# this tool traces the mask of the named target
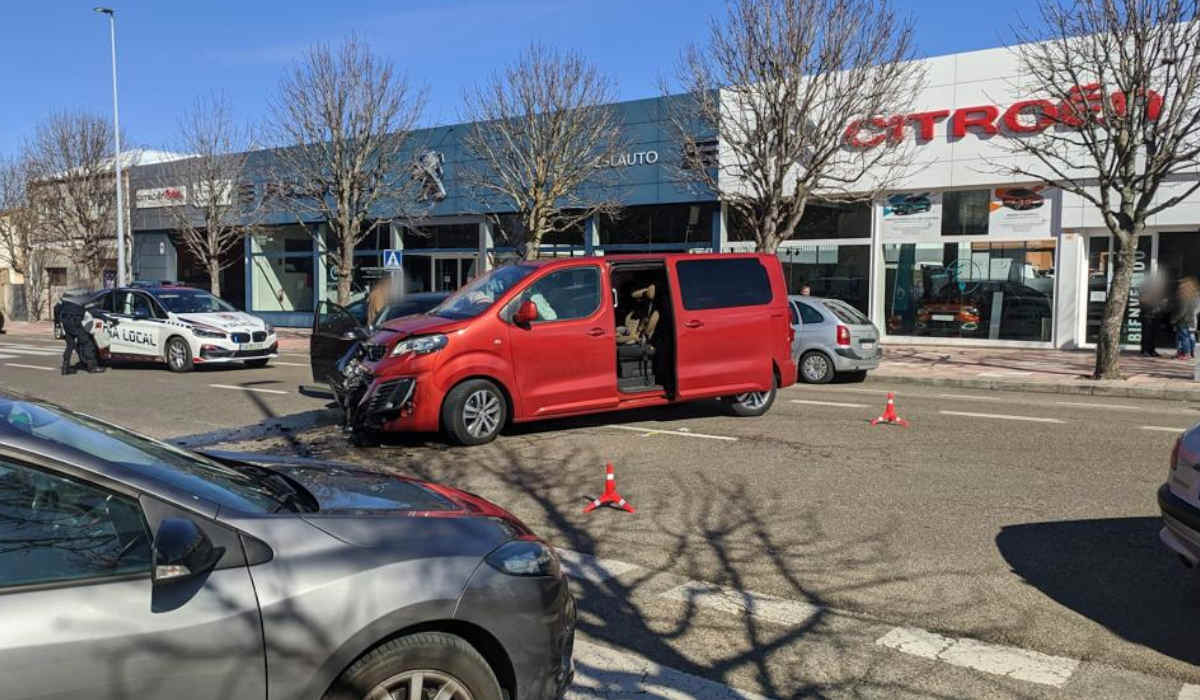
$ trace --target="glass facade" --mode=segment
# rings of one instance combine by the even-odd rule
[[[922,243],[884,245],[884,311],[886,330],[889,335],[1049,342],[1052,338],[1056,241],[1050,239],[999,243],[985,242]]]
[[[1088,266],[1086,342],[1091,343],[1097,342],[1103,318],[1112,271],[1111,259],[1112,243],[1110,236],[1096,236],[1088,239]],[[1139,301],[1140,287],[1151,267],[1153,238],[1150,234],[1139,237],[1135,253],[1133,279],[1120,333],[1120,343],[1138,345],[1145,331]],[[1159,335],[1157,339],[1159,346],[1174,346],[1174,330],[1157,329]]]
[[[314,291],[316,283],[313,253],[314,247],[314,236],[301,226],[273,227],[250,236],[250,312],[312,312],[315,307]]]
[[[865,314],[869,312],[870,289],[869,279],[870,263],[870,244],[855,245],[845,244],[824,244],[820,245],[788,245],[779,249],[778,255],[782,263],[789,294],[800,294],[803,287],[808,286],[814,296],[841,299]]]

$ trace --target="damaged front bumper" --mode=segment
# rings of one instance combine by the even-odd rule
[[[356,432],[364,430],[381,430],[385,424],[412,413],[417,385],[416,377],[394,377],[380,380],[358,359],[352,359],[330,380],[330,387],[343,413],[343,429],[347,432]]]

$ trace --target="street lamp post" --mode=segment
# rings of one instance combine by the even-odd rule
[[[123,193],[121,169],[121,153],[118,100],[116,51],[115,38],[115,13],[113,9],[105,7],[95,7],[94,11],[108,16],[110,25],[110,41],[111,51],[115,152],[114,161],[116,192],[116,206],[117,250],[118,266],[115,286],[120,287],[125,283],[125,247]]]

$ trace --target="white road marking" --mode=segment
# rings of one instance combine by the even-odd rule
[[[569,550],[555,548],[565,573],[572,578],[598,583],[603,581],[642,568],[634,564],[624,562],[602,559],[586,554]]]
[[[10,363],[4,363],[8,366],[30,369],[34,369],[48,371],[52,371],[55,369],[53,367],[49,367],[15,363],[8,362]]]
[[[1185,428],[1179,428],[1163,426],[1141,426],[1140,429],[1149,431],[1172,432],[1180,433],[1188,429]]]
[[[646,434],[660,434],[709,439],[724,441],[737,441],[739,438],[728,436],[723,436],[681,431],[682,430],[667,430],[646,428],[642,428],[634,426],[614,425],[604,425],[605,428],[624,430]]]
[[[819,386],[801,384],[797,384],[792,387],[804,391],[843,393],[843,392],[868,394],[877,395],[885,395],[888,393],[895,393],[898,397],[901,393],[883,389],[867,389],[838,387],[838,388]]]
[[[244,391],[261,393],[280,394],[288,394],[289,391],[238,386],[219,384],[209,384],[208,387]]]
[[[1055,404],[1062,406],[1089,408],[1120,410],[1142,410],[1141,408],[1129,405],[1092,403],[1082,402],[1056,401]]]
[[[663,593],[658,597],[680,601],[736,615],[746,614],[785,626],[799,626],[809,623],[824,608],[799,601],[795,601],[757,593],[732,589],[696,581],[690,581]]]
[[[848,408],[852,407],[857,408],[864,408],[868,406],[866,404],[852,403],[844,403],[809,400],[804,400],[792,399],[789,403],[812,405],[819,405],[837,407],[844,407]]]
[[[975,376],[982,377],[991,377],[995,378],[1010,377],[1015,377],[1033,375],[1032,371],[1003,370],[1005,371],[980,372]]]
[[[942,636],[919,628],[896,627],[877,640],[876,644],[890,648],[915,656],[939,661],[988,673],[1060,688],[1067,683],[1079,664],[1078,660],[1012,647],[990,644],[966,638],[958,639]]]
[[[311,364],[287,362],[274,360],[269,364],[276,365],[288,366],[299,367],[309,367]]]
[[[1061,424],[1065,422],[1061,419],[1001,414],[953,411],[941,410],[939,414],[967,417],[1036,422]]]
[[[0,359],[12,359],[18,357],[18,355],[17,355],[0,354]]]
[[[693,700],[697,698],[716,700],[767,700],[764,696],[740,690],[658,664],[638,655],[585,641],[577,637],[574,644],[575,679],[565,696],[565,700],[594,700],[598,697],[634,697],[661,698],[669,700]]]
[[[954,394],[942,393],[937,395],[937,397],[942,398],[960,399],[964,400],[981,401],[1007,402],[1010,403],[1026,403],[1024,402],[1013,402],[1000,397],[991,397],[974,395]]]
[[[1200,700],[1200,685],[1184,684],[1178,696],[1178,700]]]
[[[18,355],[47,356],[51,356],[61,354],[62,349],[46,348],[36,348],[13,346],[0,346],[0,352],[11,353]]]

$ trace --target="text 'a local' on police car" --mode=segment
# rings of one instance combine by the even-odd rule
[[[92,318],[90,330],[103,357],[115,360],[164,361],[172,371],[185,372],[198,365],[243,362],[252,367],[261,367],[277,356],[278,347],[275,329],[262,319],[238,310],[226,302],[202,290],[184,287],[163,286],[140,288],[124,288],[99,292],[84,305]]]

